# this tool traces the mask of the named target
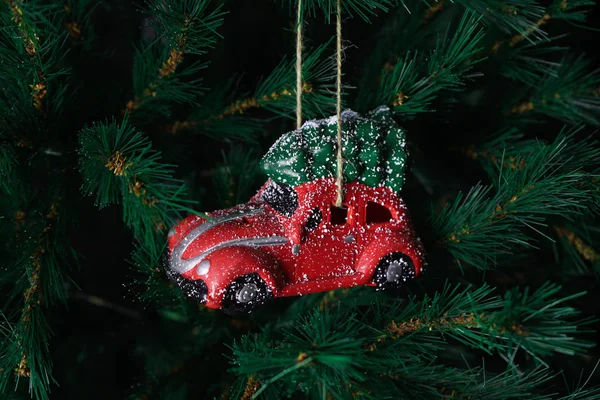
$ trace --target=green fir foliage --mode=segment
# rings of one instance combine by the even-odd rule
[[[256,194],[267,176],[293,186],[319,178],[335,178],[337,150],[335,22],[338,0],[302,0],[302,128],[296,129],[296,60],[294,40],[298,1],[244,3],[203,0],[124,2],[80,0],[5,0],[0,5],[0,399],[109,398],[152,399],[472,399],[600,400],[597,309],[600,268],[600,147],[592,127],[600,125],[597,8],[595,0],[463,0],[457,1],[341,0],[343,46],[342,105],[361,113],[343,112],[342,150],[345,181],[399,189],[427,255],[427,269],[398,290],[381,292],[365,286],[274,300],[249,315],[229,316],[188,299],[165,271],[170,229],[184,217],[244,203]]]
[[[334,72],[334,60],[329,57],[324,57],[324,53],[329,46],[330,40],[310,52],[303,58],[302,71],[302,78],[304,82],[302,103],[303,107],[303,114],[309,119],[330,114],[334,111],[335,102],[330,94],[334,87],[333,83],[335,79]],[[256,98],[260,105],[280,115],[291,116],[295,114],[295,97],[296,79],[294,67],[296,59],[289,61],[283,60],[261,84],[256,91]]]
[[[151,237],[154,232],[161,232],[174,223],[181,212],[189,209],[190,201],[185,198],[185,186],[178,180],[173,177],[173,166],[161,162],[161,154],[151,148],[151,143],[142,133],[138,132],[125,120],[120,123],[113,122],[96,123],[80,132],[79,141],[80,168],[84,178],[83,193],[95,196],[97,205],[101,208],[114,203],[123,204],[123,220],[132,229],[135,236],[141,239]]]
[[[583,122],[587,124],[596,126],[600,124],[599,114],[600,110],[600,102],[597,89],[600,85],[600,70],[592,70],[588,62],[582,57],[572,59],[563,59],[555,69],[549,71],[540,79],[532,83],[533,91],[525,97],[525,100],[511,107],[507,112],[521,114],[541,114],[567,122],[576,123]]]
[[[557,70],[561,63],[547,59],[551,56],[554,56],[567,50],[568,48],[553,44],[558,38],[550,38],[537,41],[532,43],[526,42],[522,45],[511,48],[506,46],[499,46],[500,53],[507,52],[506,60],[501,63],[502,69],[502,75],[510,79],[522,82],[529,86],[534,87],[545,78],[551,77],[558,77]],[[498,55],[492,58],[492,62],[497,60]]]
[[[451,39],[438,39],[435,48],[423,54],[418,52],[408,53],[403,57],[399,58],[390,72],[384,69],[378,90],[368,99],[364,100],[371,108],[378,104],[388,104],[398,116],[411,117],[418,113],[432,111],[431,104],[440,94],[444,90],[454,90],[461,85],[466,75],[471,69],[473,64],[481,60],[474,57],[480,49],[479,43],[483,37],[483,32],[478,26],[479,17],[473,14],[465,13]]]
[[[51,206],[43,210],[44,214],[28,216],[17,223],[15,240],[11,242],[19,255],[11,260],[11,268],[6,271],[0,282],[5,285],[9,282],[16,282],[8,297],[8,303],[23,310],[16,314],[13,308],[0,311],[0,318],[4,319],[3,328],[0,332],[0,391],[6,391],[8,386],[19,384],[20,380],[27,379],[30,394],[36,398],[47,399],[53,383],[52,370],[53,363],[50,355],[49,342],[52,332],[47,322],[45,313],[48,308],[66,302],[65,284],[67,280],[66,271],[76,256],[67,240],[66,233],[67,213],[62,199],[56,199]]]
[[[257,133],[263,131],[263,125],[266,121],[250,117],[256,109],[264,109],[280,117],[295,118],[296,106],[296,92],[295,59],[289,60],[284,57],[268,76],[258,84],[251,96],[244,92],[240,93],[235,89],[236,77],[232,78],[223,85],[214,88],[207,94],[198,100],[198,86],[193,87],[189,97],[181,100],[198,103],[184,121],[177,121],[166,129],[172,133],[189,131],[199,133],[203,135],[222,139],[231,138],[253,141]],[[302,90],[303,117],[308,118],[325,117],[335,111],[335,99],[331,95],[335,78],[335,60],[327,55],[327,51],[330,47],[331,40],[310,51],[306,49],[303,57],[302,70],[303,85]]]
[[[208,0],[179,0],[170,2],[169,7],[165,7],[163,3],[155,0],[148,0],[149,13],[156,18],[150,23],[166,42],[166,47],[180,51],[187,54],[195,54],[199,55],[206,54],[209,48],[213,48],[219,35],[216,30],[222,25],[224,13],[221,6],[215,6]]]
[[[443,244],[459,264],[465,263],[483,270],[496,264],[503,254],[510,254],[516,246],[531,246],[535,236],[548,236],[543,232],[546,219],[551,216],[571,218],[587,213],[594,205],[596,198],[586,194],[596,174],[589,171],[589,167],[598,167],[600,152],[595,143],[585,139],[574,142],[573,136],[559,135],[553,143],[546,145],[539,144],[527,153],[518,154],[511,159],[499,157],[497,167],[499,173],[492,186],[475,186],[465,195],[460,195],[440,212],[433,215],[432,223]],[[586,148],[590,151],[580,151]]]
[[[291,326],[278,332],[275,341],[269,339],[269,331],[245,336],[233,346],[233,371],[243,376],[251,376],[262,383],[255,397],[275,389],[279,392],[293,391],[298,382],[304,382],[300,389],[309,394],[327,393],[345,398],[352,394],[370,398],[368,388],[371,382],[378,379],[386,380],[388,394],[398,398],[438,398],[450,391],[463,396],[474,395],[497,399],[511,399],[526,395],[533,396],[532,390],[550,379],[546,367],[532,371],[530,376],[508,373],[485,377],[475,370],[446,368],[439,364],[438,356],[453,340],[488,353],[500,352],[510,363],[521,350],[537,358],[553,352],[575,353],[585,351],[592,343],[572,340],[572,334],[582,322],[577,311],[565,303],[585,293],[559,298],[560,286],[544,285],[531,294],[528,289],[508,292],[504,298],[492,295],[493,290],[485,285],[477,289],[446,284],[433,298],[411,299],[405,302],[379,299],[367,312],[350,309],[314,310]]]
[[[70,41],[74,47],[81,46],[84,50],[89,51],[95,38],[93,26],[90,22],[93,14],[98,8],[104,5],[102,1],[88,0],[68,0],[64,6],[65,18],[63,25],[64,29],[68,32]]]
[[[184,59],[191,55],[204,55],[215,43],[218,36],[217,30],[223,23],[223,13],[219,7],[211,9],[210,0],[178,0],[170,3],[167,9],[162,3],[153,1],[148,2],[149,12],[153,21],[151,25],[157,34],[157,39],[144,41],[136,53],[133,71],[133,98],[126,105],[127,110],[135,119],[146,121],[159,115],[168,117],[174,104],[185,103],[193,103],[201,93],[200,78],[192,78],[207,64],[197,59],[182,65]]]

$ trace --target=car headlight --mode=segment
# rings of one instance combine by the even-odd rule
[[[198,275],[205,275],[209,272],[210,266],[210,261],[208,260],[204,260],[196,267],[196,271]]]

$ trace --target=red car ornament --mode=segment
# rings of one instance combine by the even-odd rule
[[[336,187],[332,177],[309,182],[293,187],[269,180],[249,202],[229,209],[209,213],[210,219],[193,216],[185,218],[169,233],[167,271],[169,276],[185,293],[212,308],[221,308],[230,313],[249,312],[273,297],[294,296],[362,285],[375,286],[378,290],[399,287],[408,279],[421,274],[425,264],[423,246],[413,231],[408,212],[401,198],[389,187],[372,187],[356,182],[343,185],[345,197],[342,207],[335,207]]]

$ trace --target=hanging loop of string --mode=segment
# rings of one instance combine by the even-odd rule
[[[302,50],[303,46],[302,27],[302,0],[298,0],[297,16],[296,37],[296,107],[296,123],[297,129],[300,129],[302,125],[302,94],[303,90],[302,73]]]
[[[337,125],[337,154],[336,158],[337,170],[336,183],[337,193],[335,205],[341,208],[343,201],[343,163],[341,101],[342,79],[342,41],[341,6],[341,0],[337,0],[336,15],[336,69],[337,73],[336,80],[336,103]],[[302,0],[298,0],[297,14],[296,41],[296,119],[297,130],[302,127],[302,94],[303,90],[302,71],[302,49],[303,45],[302,28]]]
[[[336,51],[337,70],[336,87],[337,132],[337,173],[336,184],[337,190],[336,207],[341,207],[343,202],[343,160],[342,137],[341,103],[341,92],[342,70],[342,49],[341,45],[342,40],[341,13],[341,0],[337,0],[336,19],[336,42],[337,46]]]

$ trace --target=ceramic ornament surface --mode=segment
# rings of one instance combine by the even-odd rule
[[[302,128],[283,135],[263,158],[262,166],[271,178],[249,202],[227,209],[208,213],[210,219],[190,215],[169,232],[167,274],[187,295],[212,308],[222,308],[229,313],[249,312],[273,297],[294,296],[362,285],[371,286],[379,290],[399,287],[408,280],[420,274],[425,266],[424,248],[413,230],[408,211],[398,192],[402,185],[406,158],[404,133],[393,121],[387,107],[381,107],[364,118],[349,110],[342,114],[344,133],[344,194],[342,207],[336,207],[335,137],[337,120],[333,118],[306,122]]]

